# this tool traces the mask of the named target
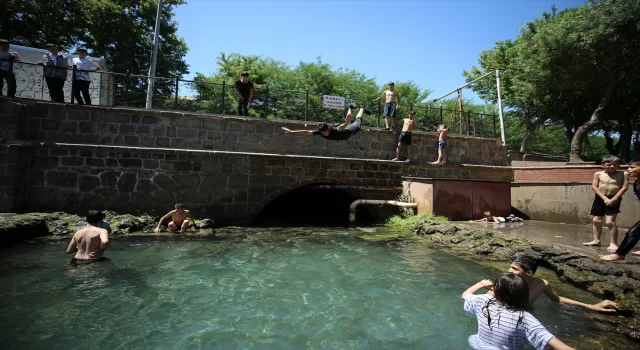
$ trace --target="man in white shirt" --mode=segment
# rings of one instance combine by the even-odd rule
[[[7,83],[7,96],[12,98],[15,97],[16,91],[16,82],[15,75],[13,72],[13,63],[19,62],[23,61],[17,52],[10,50],[10,45],[9,41],[4,39],[0,39],[0,96],[2,96],[2,92],[5,79]]]
[[[74,67],[75,65],[74,78],[72,89],[73,95],[78,104],[84,104],[91,105],[91,100],[89,90],[91,82],[90,71],[101,71],[101,67],[91,60],[87,58],[87,50],[83,47],[77,47],[76,54],[80,57],[75,57],[71,60]]]

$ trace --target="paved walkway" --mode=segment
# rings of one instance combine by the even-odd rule
[[[502,224],[492,224],[459,222],[473,227],[485,227],[489,229],[514,235],[526,238],[532,241],[543,243],[551,244],[568,249],[577,253],[596,258],[600,255],[609,254],[606,249],[609,243],[609,234],[605,227],[602,237],[602,245],[599,247],[587,247],[581,243],[593,240],[592,229],[590,226],[582,225],[575,225],[554,223],[538,221],[526,221],[522,223]],[[630,277],[640,279],[640,259],[629,254],[624,262],[610,262],[620,265],[628,271]],[[618,243],[621,242],[627,230],[620,229]],[[636,247],[633,251],[640,250],[640,243]]]

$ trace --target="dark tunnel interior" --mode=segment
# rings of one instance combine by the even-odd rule
[[[257,226],[349,226],[349,207],[352,202],[359,199],[344,189],[322,189],[307,186],[296,189],[286,193],[271,201],[253,220],[251,224]],[[374,210],[368,206],[361,205],[357,207],[356,218],[356,224],[363,225],[371,225],[379,222],[380,218]]]

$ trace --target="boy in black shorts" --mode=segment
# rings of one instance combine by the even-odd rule
[[[346,140],[361,130],[363,114],[371,115],[369,111],[361,108],[358,113],[354,122],[351,122],[352,118],[352,114],[351,109],[356,107],[351,105],[348,110],[344,122],[330,127],[326,122],[319,125],[318,130],[291,130],[285,127],[281,128],[288,134],[319,135],[326,139],[333,140]]]
[[[602,163],[603,171],[599,171],[595,173],[592,183],[592,188],[595,193],[595,196],[590,214],[593,216],[593,230],[594,240],[583,244],[589,246],[601,246],[600,240],[602,232],[602,217],[605,217],[605,222],[610,234],[610,243],[607,250],[614,253],[618,248],[617,242],[618,232],[615,220],[620,210],[620,204],[622,196],[628,189],[629,175],[619,170],[620,160],[618,157],[611,155],[603,157]]]
[[[403,124],[402,132],[400,134],[396,151],[396,157],[391,161],[398,161],[399,157],[402,146],[402,143],[406,145],[407,158],[404,163],[410,163],[411,151],[411,138],[412,136],[411,131],[417,128],[417,123],[414,119],[415,115],[415,111],[410,111],[408,118],[405,118],[401,121]],[[399,121],[395,123],[401,123]]]

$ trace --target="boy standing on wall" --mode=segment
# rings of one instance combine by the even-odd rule
[[[446,162],[446,152],[445,154],[446,141],[448,134],[448,129],[446,125],[442,124],[438,126],[436,131],[439,133],[438,140],[438,158],[436,161],[431,163],[432,164],[445,164]]]
[[[385,130],[391,130],[391,126],[395,123],[396,112],[400,107],[400,96],[399,92],[395,90],[395,82],[388,82],[388,89],[383,92],[379,97],[373,100],[373,102],[377,102],[379,100],[384,96],[385,98],[384,112],[383,114],[385,118]]]
[[[609,230],[610,238],[610,243],[607,250],[614,253],[618,248],[617,242],[618,234],[618,230],[615,222],[617,215],[620,211],[620,206],[621,198],[628,188],[629,175],[619,170],[620,160],[617,156],[610,155],[603,157],[602,163],[603,171],[596,172],[593,179],[592,186],[595,196],[590,214],[593,216],[593,227],[594,241],[582,243],[587,246],[601,246],[602,222],[602,217],[605,216],[605,224]]]
[[[407,159],[403,162],[410,163],[411,151],[411,131],[417,128],[417,123],[414,119],[415,115],[415,111],[410,111],[408,118],[404,118],[402,122],[403,124],[402,130],[399,137],[396,152],[396,157],[391,161],[397,161],[402,147],[402,143],[406,145]]]
[[[238,103],[237,112],[239,116],[248,116],[248,107],[252,100],[254,91],[254,87],[253,83],[249,79],[249,72],[241,72],[241,78],[235,82],[235,90],[237,97]]]

